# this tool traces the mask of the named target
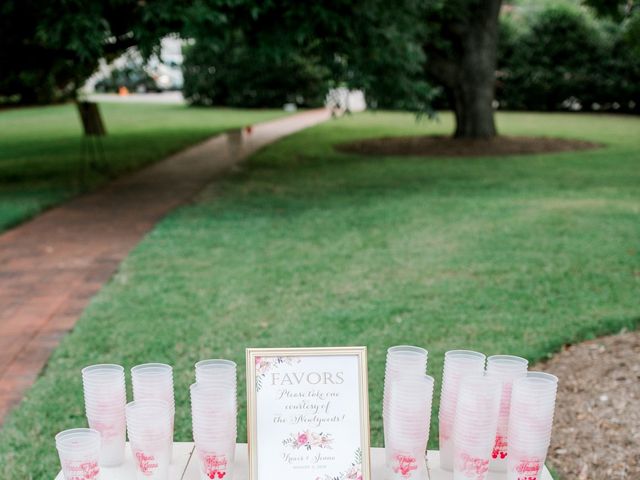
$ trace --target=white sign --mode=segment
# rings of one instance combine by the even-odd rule
[[[250,480],[370,480],[369,447],[369,425],[366,347],[347,347],[341,348],[269,349],[247,349],[248,436],[250,453]]]

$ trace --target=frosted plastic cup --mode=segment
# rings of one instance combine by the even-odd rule
[[[98,364],[84,367],[82,373],[83,383],[86,389],[87,386],[92,387],[102,392],[112,384],[118,384],[121,379],[124,379],[124,369],[122,366],[114,364]]]
[[[222,359],[210,359],[200,361],[195,364],[196,379],[196,383],[203,384],[217,380],[232,380],[235,385],[236,381],[236,375],[237,367],[236,363],[230,360]]]
[[[120,408],[124,408],[124,404],[121,405],[121,401],[126,400],[126,392],[124,368],[118,365],[110,364],[100,364],[86,367],[82,369],[83,387],[85,402],[85,406],[92,406],[115,409]]]
[[[126,400],[126,390],[124,369],[121,365],[109,364],[99,364],[86,367],[82,369],[83,386],[86,416],[90,427],[100,432],[102,437],[101,446],[100,465],[106,467],[113,467],[121,465],[124,460],[126,437],[125,408]]]
[[[400,376],[420,376],[425,374],[427,369],[428,355],[428,351],[420,347],[404,345],[390,347],[387,352],[385,371],[385,399],[389,392],[389,385],[387,385],[388,380],[394,380]]]
[[[131,369],[131,373],[133,390],[133,400],[156,399],[167,402],[171,408],[171,425],[173,429],[175,414],[175,404],[173,374],[173,369],[170,365],[161,363],[148,363],[135,366]],[[172,437],[170,458],[173,458],[173,439]]]
[[[99,432],[93,429],[81,428],[62,431],[56,435],[55,440],[59,456],[64,479],[67,480],[98,480],[100,475],[99,459],[101,447],[101,436]]]
[[[136,469],[136,479],[141,480],[168,480],[172,440],[172,416],[171,407],[166,401],[145,399],[131,402],[126,406],[127,430]]]
[[[516,451],[512,451],[511,445],[509,448],[510,453],[507,462],[507,480],[520,480],[524,479],[529,480],[539,480],[543,478],[544,466],[546,458],[546,450],[542,453],[530,455]]]
[[[485,376],[469,376],[460,381],[454,428],[454,469],[454,480],[466,480],[470,478],[477,480],[485,480],[489,467],[489,463],[496,434],[501,395],[501,382]]]
[[[134,396],[142,397],[153,394],[159,395],[164,400],[170,403],[174,402],[173,385],[173,370],[170,365],[157,363],[150,363],[135,366],[131,370],[132,381]]]
[[[537,480],[541,477],[551,438],[558,380],[555,376],[542,372],[530,372],[525,377],[515,380],[513,384],[511,403],[511,412],[509,424],[509,440],[507,462],[507,478],[511,480],[518,480],[524,478],[528,480]]]
[[[199,461],[200,471],[200,480],[224,479],[227,480],[233,479],[233,468],[235,461],[235,441],[224,446],[219,446],[218,448],[206,449],[196,447],[197,457]]]
[[[89,426],[100,433],[102,440],[101,444],[100,465],[107,467],[113,467],[121,465],[124,460],[126,437],[126,422],[123,414],[110,416],[95,416],[88,414],[87,418]]]
[[[488,377],[498,379],[502,384],[502,391],[497,433],[492,452],[492,457],[490,463],[490,471],[506,472],[507,466],[506,458],[508,454],[507,448],[508,444],[508,426],[510,411],[511,396],[512,384],[515,379],[524,377],[527,374],[528,362],[525,358],[509,355],[496,355],[488,357],[486,373]]]
[[[226,408],[234,410],[237,408],[236,390],[226,385],[221,385],[203,384],[195,383],[190,386],[190,391],[192,403],[192,410],[204,411],[208,411],[221,408]]]
[[[442,469],[453,471],[453,434],[460,380],[468,376],[482,376],[484,372],[486,356],[478,352],[466,350],[452,350],[445,353],[443,372],[443,379],[441,391],[439,417],[439,431],[440,461]]]
[[[196,383],[190,386],[192,409],[192,420],[194,441],[200,464],[201,479],[223,478],[228,479],[232,478],[237,432],[237,401],[235,391],[226,381],[213,380],[209,377],[209,383]]]
[[[386,432],[388,430],[384,427],[388,420],[388,405],[391,386],[398,379],[407,377],[412,378],[420,378],[425,375],[427,369],[428,355],[428,351],[420,347],[407,345],[391,346],[387,351],[383,396],[383,427]],[[385,433],[385,446],[387,441]]]
[[[389,414],[387,425],[385,450],[387,478],[394,479],[422,479],[427,477],[427,469],[425,457],[429,434],[434,381],[433,377],[422,374],[422,376],[400,378],[392,384],[389,395]]]

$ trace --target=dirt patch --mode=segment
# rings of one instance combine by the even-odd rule
[[[389,137],[360,140],[341,144],[334,146],[339,152],[367,155],[390,156],[425,156],[448,157],[471,157],[534,154],[559,152],[578,151],[599,148],[601,144],[581,140],[541,137],[500,136],[490,139],[459,139],[442,136],[414,136],[410,137]]]
[[[640,332],[631,332],[599,339],[568,347],[549,361],[535,367],[556,374],[560,379],[552,445],[549,451],[548,462],[561,476],[562,480],[640,480]]]

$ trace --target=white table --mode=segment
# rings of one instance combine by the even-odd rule
[[[171,466],[169,480],[200,480],[198,465],[197,461],[190,461],[193,450],[193,443],[174,443],[174,460]],[[135,480],[135,467],[129,446],[127,444],[125,461],[122,466],[115,468],[101,468],[100,480]],[[238,444],[236,451],[236,463],[234,469],[234,480],[248,480],[248,452],[246,444]],[[430,473],[430,480],[452,480],[454,474],[440,469],[439,451],[428,451],[428,458]],[[371,459],[373,480],[384,480],[384,448],[371,448]],[[489,472],[486,480],[501,480],[506,479],[506,475]],[[541,480],[553,480],[546,466]],[[64,480],[61,471],[55,480]]]

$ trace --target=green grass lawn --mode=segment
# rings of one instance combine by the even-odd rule
[[[0,471],[6,479],[50,479],[58,465],[52,436],[61,429],[84,425],[80,368],[91,363],[116,362],[128,367],[147,361],[169,362],[175,366],[177,411],[176,440],[190,440],[188,386],[193,380],[193,363],[202,358],[225,357],[239,362],[240,382],[244,381],[244,347],[252,346],[368,345],[369,353],[372,443],[380,446],[382,439],[380,412],[385,351],[390,345],[408,343],[426,347],[430,350],[429,369],[439,385],[444,351],[454,348],[476,349],[489,354],[506,353],[522,355],[533,361],[546,357],[566,343],[638,326],[640,317],[640,118],[618,116],[542,114],[500,114],[498,123],[503,133],[581,138],[607,144],[604,149],[575,153],[495,158],[368,158],[335,153],[332,144],[362,137],[450,132],[452,119],[445,114],[438,123],[416,123],[411,114],[363,114],[331,122],[289,137],[254,156],[245,170],[205,191],[197,203],[180,209],[161,222],[131,254],[113,280],[98,295],[49,362],[47,369],[0,431]],[[245,440],[244,389],[240,388],[240,440]],[[430,445],[435,447],[438,433],[434,423]]]
[[[83,157],[83,149],[80,123],[74,105],[68,105],[0,111],[0,231],[10,227],[50,206],[69,198],[78,192],[78,179]],[[107,169],[100,173],[95,171],[86,176],[86,187],[93,188],[113,177],[164,157],[217,132],[284,115],[280,110],[244,110],[193,108],[177,105],[121,104],[103,104],[101,108],[109,135],[103,140]]]

